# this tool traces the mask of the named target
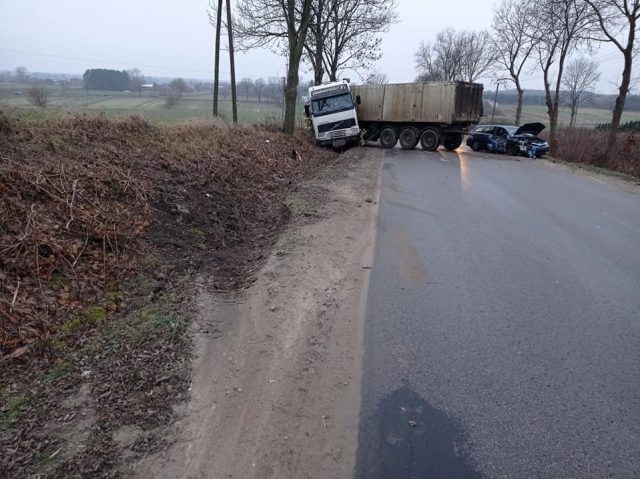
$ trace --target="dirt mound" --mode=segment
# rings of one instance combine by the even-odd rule
[[[290,138],[269,128],[234,128],[202,122],[163,127],[151,126],[138,116],[119,120],[74,115],[30,124],[1,114],[0,129],[0,353],[18,356],[26,352],[51,353],[59,336],[82,329],[82,325],[103,322],[122,299],[118,289],[122,280],[146,268],[153,269],[159,257],[176,269],[211,267],[221,287],[234,287],[261,258],[259,246],[268,245],[288,214],[281,198],[291,183],[315,170],[334,154],[316,148],[304,133]]]

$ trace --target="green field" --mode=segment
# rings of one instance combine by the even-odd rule
[[[40,118],[67,112],[76,112],[92,114],[104,114],[110,117],[126,116],[135,113],[143,115],[148,121],[159,123],[170,123],[190,119],[212,118],[212,95],[197,93],[185,93],[175,106],[168,107],[165,98],[152,91],[146,91],[140,96],[134,92],[110,92],[94,91],[86,92],[80,89],[71,89],[63,96],[59,87],[53,86],[49,87],[49,101],[46,109],[40,109],[31,104],[26,93],[30,85],[0,84],[0,109],[15,110],[25,118]],[[270,102],[246,101],[240,99],[238,106],[239,122],[243,124],[280,124],[282,117],[282,106]],[[577,126],[591,127],[601,123],[609,123],[611,116],[611,110],[585,108],[578,111]],[[513,124],[515,116],[515,105],[498,105],[493,122],[490,110],[486,111],[482,123]],[[548,126],[548,118],[545,105],[524,105],[522,123],[539,121]],[[228,121],[231,117],[231,101],[222,99],[220,106],[221,116]],[[570,113],[566,107],[560,110],[560,126],[568,126]],[[623,122],[640,120],[640,112],[634,111],[623,114]],[[302,105],[298,105],[299,116],[298,123],[302,123]]]
[[[140,96],[134,92],[113,92],[70,90],[64,97],[59,88],[53,87],[49,88],[49,97],[47,107],[43,109],[34,106],[27,97],[28,85],[21,88],[14,86],[0,85],[0,109],[12,110],[27,118],[39,118],[69,112],[75,112],[91,114],[104,114],[109,117],[119,117],[136,113],[155,123],[170,123],[190,119],[212,118],[213,96],[195,93],[185,93],[175,106],[168,107],[165,98],[159,96],[154,92],[145,92]],[[281,122],[282,114],[282,106],[275,103],[239,100],[238,105],[238,121],[243,124],[272,124]],[[231,120],[231,102],[223,99],[220,104],[221,117],[227,120]],[[299,109],[302,116],[302,105]]]
[[[610,122],[612,113],[610,110],[585,108],[578,111],[576,126],[583,127],[592,127],[598,124]],[[485,111],[486,117],[484,117],[482,123],[509,124],[513,124],[515,116],[516,105],[498,105],[496,109],[495,119],[491,122],[491,110]],[[546,106],[542,105],[524,105],[521,123],[536,122],[541,122],[548,126],[548,118]],[[567,108],[561,108],[559,115],[559,120],[560,126],[568,126],[570,119],[570,110]],[[622,122],[640,120],[640,112],[636,111],[624,112]]]

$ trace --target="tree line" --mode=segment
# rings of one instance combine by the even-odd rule
[[[226,15],[223,14],[223,0],[211,0],[209,17],[215,31],[214,102],[214,114],[217,113],[217,89],[219,70],[221,29],[226,29],[228,36],[227,46],[231,70],[231,87],[235,88],[233,53],[235,49],[245,50],[262,47],[271,48],[274,52],[286,54],[287,68],[284,85],[284,108],[283,131],[293,134],[296,114],[296,101],[299,93],[301,64],[308,64],[313,72],[315,85],[327,80],[335,81],[341,71],[368,69],[381,55],[381,33],[385,32],[391,24],[397,21],[397,4],[395,0],[238,0],[235,11],[232,16],[230,1],[226,0]]]
[[[516,125],[521,121],[524,90],[522,80],[533,75],[540,78],[544,91],[544,102],[547,108],[551,147],[555,147],[560,107],[564,99],[571,109],[571,123],[575,124],[578,108],[600,78],[599,65],[588,57],[594,47],[600,44],[612,44],[623,61],[609,129],[605,156],[609,157],[613,152],[617,133],[630,90],[634,54],[639,46],[637,38],[640,16],[640,0],[502,0],[495,9],[492,27],[489,31],[469,32],[448,28],[438,33],[433,43],[421,43],[415,55],[419,81],[448,80],[475,81],[479,78],[495,77],[499,81],[512,83],[517,93]]]

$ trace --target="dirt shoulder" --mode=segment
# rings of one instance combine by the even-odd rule
[[[233,296],[216,294],[204,278],[197,299],[198,319],[194,325],[195,351],[190,401],[178,423],[166,432],[170,445],[162,451],[139,462],[132,471],[139,478],[279,478],[350,477],[353,470],[357,437],[364,304],[374,246],[381,153],[375,149],[354,149],[345,154],[319,177],[299,187],[289,198],[289,206],[295,215],[292,225],[283,235],[252,286]]]
[[[586,164],[569,162],[553,157],[545,157],[542,160],[547,162],[550,166],[586,176],[592,180],[605,184],[611,185],[633,194],[640,194],[640,178],[638,178],[603,168],[601,168]]]

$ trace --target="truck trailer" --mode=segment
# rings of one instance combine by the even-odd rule
[[[310,104],[306,109],[307,116],[311,119],[316,139],[319,144],[339,146],[358,140],[365,141],[379,141],[381,148],[392,148],[399,142],[402,149],[413,149],[420,143],[423,150],[432,151],[441,145],[450,150],[456,149],[462,142],[463,136],[471,127],[479,122],[483,114],[483,85],[469,82],[438,82],[351,86],[344,81],[311,87],[309,91]],[[357,128],[359,133],[353,136]]]

